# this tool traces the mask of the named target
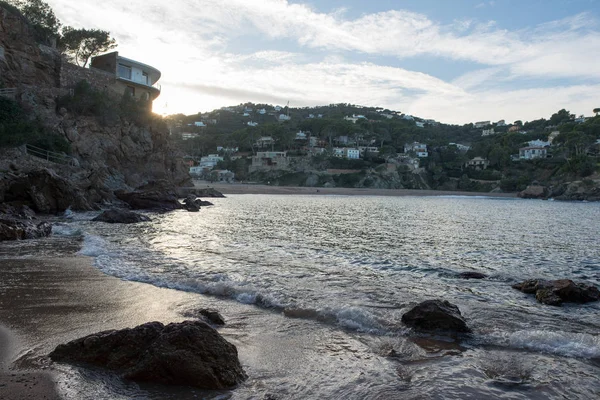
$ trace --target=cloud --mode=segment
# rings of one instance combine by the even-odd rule
[[[556,111],[556,101],[570,100],[577,105],[589,97],[589,87],[597,87],[600,79],[600,33],[595,19],[584,13],[521,30],[502,29],[493,21],[460,20],[445,24],[432,20],[426,15],[405,10],[391,10],[352,17],[342,8],[326,14],[306,4],[277,0],[169,0],[92,1],[88,0],[48,0],[61,20],[69,25],[106,29],[116,36],[121,54],[157,67],[163,72],[163,93],[156,104],[169,103],[169,111],[190,113],[219,107],[233,101],[282,102],[289,100],[295,105],[310,105],[346,102],[368,105],[379,105],[441,120],[456,122],[490,118],[497,113],[507,119],[526,118],[518,113],[542,116]],[[403,59],[421,59],[442,64],[451,60],[474,64],[461,76],[449,82],[424,73],[398,67]],[[568,79],[572,81],[556,89],[559,95],[551,96],[552,89],[546,87],[550,79]],[[519,89],[517,85],[525,80],[531,89]],[[548,97],[535,102],[535,94]],[[493,1],[481,3],[493,7]]]

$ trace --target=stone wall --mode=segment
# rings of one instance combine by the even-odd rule
[[[84,68],[70,63],[63,58],[62,61],[60,77],[60,87],[69,89],[74,88],[77,83],[83,80],[85,80],[93,87],[100,90],[107,89],[113,90],[116,80],[115,75],[101,70]]]

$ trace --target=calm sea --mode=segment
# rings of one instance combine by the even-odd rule
[[[403,197],[232,195],[194,214],[183,211],[151,215],[151,223],[118,226],[89,222],[92,213],[77,214],[54,230],[58,236],[81,232],[84,237],[80,253],[94,258],[95,266],[111,276],[206,295],[235,322],[223,332],[237,347],[250,379],[235,391],[204,396],[222,398],[324,399],[465,398],[600,398],[600,304],[551,307],[538,304],[534,298],[512,289],[511,284],[530,278],[567,278],[600,285],[600,204],[469,197]],[[401,316],[413,303],[434,298],[447,299],[458,306],[474,331],[472,336],[457,342],[443,338],[419,335],[402,325]],[[480,271],[489,277],[481,280],[460,280],[459,272]],[[151,398],[165,398],[149,389],[146,393]]]

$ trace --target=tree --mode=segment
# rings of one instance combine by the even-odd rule
[[[596,115],[597,117],[600,112],[600,108],[594,108],[593,111]]]
[[[61,24],[50,6],[46,3],[40,0],[13,0],[8,2],[11,3],[19,9],[23,15],[29,22],[33,26],[35,31],[36,39],[41,41],[48,42],[51,37],[59,37],[59,31]]]
[[[79,65],[85,67],[92,56],[108,51],[116,47],[115,39],[111,38],[109,32],[96,29],[77,29],[70,27],[65,27],[62,32],[62,36],[60,46],[61,50]]]

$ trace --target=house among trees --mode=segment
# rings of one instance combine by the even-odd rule
[[[120,94],[130,94],[133,98],[153,101],[160,95],[161,89],[157,82],[161,76],[161,72],[157,69],[148,65],[120,56],[117,51],[94,57],[93,57],[89,68],[105,71],[116,76],[116,83],[110,88]]]
[[[528,160],[540,158],[545,158],[547,155],[547,150],[545,147],[535,146],[531,146],[527,147],[519,148],[519,158],[522,159]]]
[[[485,169],[489,166],[490,162],[490,161],[484,158],[477,156],[465,163],[465,167],[469,168],[473,168],[479,170]]]

